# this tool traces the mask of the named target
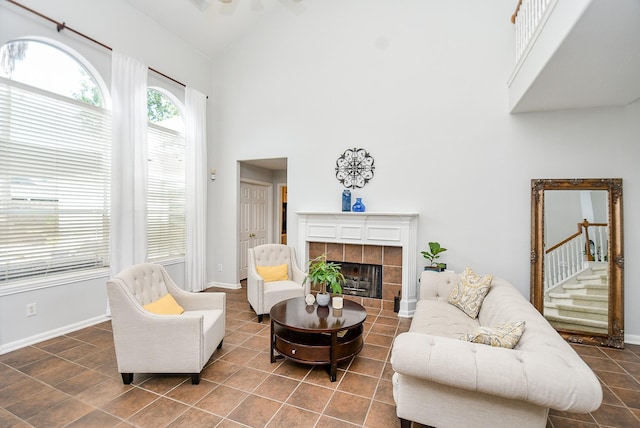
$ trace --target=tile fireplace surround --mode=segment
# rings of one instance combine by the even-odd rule
[[[417,273],[416,269],[417,251],[417,213],[407,213],[298,212],[298,250],[302,265],[308,260],[326,252],[328,260],[383,265],[383,273],[382,300],[349,296],[344,296],[351,299],[360,299],[364,306],[393,310],[393,298],[401,291],[400,309],[398,315],[402,317],[412,317],[415,310],[417,290]]]

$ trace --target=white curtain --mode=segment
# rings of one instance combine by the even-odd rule
[[[186,87],[185,92],[185,147],[186,173],[186,244],[185,267],[185,288],[189,291],[203,291],[206,287],[206,218],[207,196],[207,158],[206,135],[206,96],[191,88]]]
[[[147,82],[148,68],[135,59],[115,51],[112,54],[112,161],[110,267],[112,276],[117,274],[123,269],[133,264],[145,262],[147,255],[147,226],[146,222],[147,212],[147,120]]]

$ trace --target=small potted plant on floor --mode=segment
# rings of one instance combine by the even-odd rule
[[[341,265],[336,263],[327,261],[326,253],[309,261],[308,266],[308,276],[304,279],[310,281],[313,288],[318,288],[318,292],[316,299],[319,305],[324,306],[328,305],[330,297],[327,291],[327,287],[331,289],[331,292],[335,294],[333,307],[339,309],[336,305],[342,308],[342,284],[346,281],[341,271]]]
[[[421,253],[425,259],[429,261],[429,265],[425,266],[423,270],[430,270],[440,272],[444,271],[447,268],[445,263],[436,262],[442,252],[447,251],[447,249],[443,247],[437,242],[428,242],[429,250],[422,251]]]

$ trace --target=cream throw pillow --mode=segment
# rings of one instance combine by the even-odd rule
[[[514,348],[522,336],[525,326],[525,321],[519,321],[510,323],[494,325],[489,327],[485,326],[479,327],[473,331],[462,336],[461,339],[466,341],[488,345],[496,347],[501,347],[510,349]]]
[[[480,276],[473,272],[472,268],[467,268],[460,276],[457,286],[453,288],[448,298],[448,302],[462,310],[470,317],[474,319],[477,318],[479,312],[483,301],[489,291],[493,275],[488,275]]]
[[[276,281],[288,280],[288,264],[281,264],[283,265],[269,266],[256,266],[258,274],[262,277],[265,282]]]
[[[166,315],[178,315],[184,313],[184,308],[180,306],[171,294],[167,293],[162,297],[155,301],[143,306],[143,308],[150,312],[157,314]]]

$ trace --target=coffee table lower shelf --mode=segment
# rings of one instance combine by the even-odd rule
[[[303,364],[320,365],[328,365],[331,382],[336,381],[337,367],[338,362],[349,358],[357,354],[363,348],[363,326],[359,325],[346,331],[326,333],[311,333],[296,331],[272,322],[271,353],[271,363],[275,362],[276,355],[274,351],[289,359]]]

